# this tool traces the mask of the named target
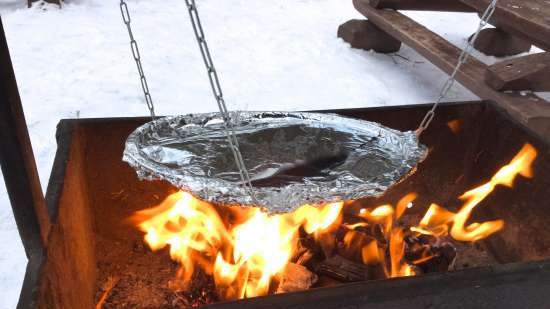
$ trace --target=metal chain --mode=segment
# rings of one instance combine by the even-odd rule
[[[481,17],[478,28],[472,37],[468,40],[467,45],[462,51],[458,59],[457,65],[455,67],[452,73],[446,81],[441,90],[438,98],[436,102],[432,107],[426,114],[422,120],[417,130],[416,131],[418,136],[425,130],[426,130],[434,118],[436,109],[441,102],[446,96],[454,84],[456,75],[461,67],[468,59],[473,49],[473,45],[482,29],[488,24],[489,20],[495,11],[498,0],[492,0],[491,2]]]
[[[231,150],[238,168],[242,183],[247,189],[254,202],[257,202],[249,174],[244,162],[230,117],[223,95],[218,76],[212,59],[201,23],[195,0],[185,0],[189,11],[190,19],[195,35],[208,75],[213,94],[218,105],[219,110],[224,122],[224,131]]]
[[[138,47],[138,45],[134,37],[131,26],[131,20],[129,11],[125,0],[120,0],[120,9],[124,23],[127,27],[130,39],[130,43],[133,57],[136,63],[139,75],[140,80],[146,103],[150,113],[151,117],[154,118],[155,116],[154,106],[149,89],[141,61],[140,53]]]

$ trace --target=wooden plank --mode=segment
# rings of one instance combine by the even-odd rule
[[[464,4],[457,0],[372,0],[371,5],[376,8],[381,9],[408,10],[431,11],[442,11],[465,12],[477,12],[473,8]]]
[[[414,49],[445,72],[450,74],[456,65],[461,50],[433,32],[397,11],[376,9],[369,5],[369,0],[353,0],[355,8],[381,29]],[[496,102],[521,123],[529,127],[537,134],[544,138],[550,135],[550,103],[533,94],[503,93],[496,91],[485,84],[484,77],[487,66],[471,56],[457,74],[456,79],[463,85],[481,98]]]
[[[510,33],[527,39],[540,48],[546,50],[550,50],[550,2],[547,0],[498,0],[497,9],[492,16],[491,23],[505,31]],[[474,8],[479,12],[483,12],[487,7],[491,0],[459,0],[462,2]]]
[[[29,258],[41,253],[47,240],[50,224],[40,183],[31,144],[26,125],[5,35],[0,16],[0,143],[0,162],[8,194],[18,228],[26,253]]]
[[[550,52],[546,52],[529,55],[508,60],[489,66],[486,72],[485,79],[486,83],[494,89],[499,91],[508,90],[550,91]]]

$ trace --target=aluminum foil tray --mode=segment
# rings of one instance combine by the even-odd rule
[[[127,139],[123,159],[135,168],[141,179],[163,179],[201,199],[220,204],[264,207],[270,213],[289,212],[306,203],[313,204],[379,195],[410,172],[425,155],[426,151],[413,132],[399,132],[376,123],[330,114],[291,112],[231,112],[230,117],[236,133],[244,161],[253,182],[256,202],[242,185],[241,180],[223,130],[223,121],[218,113],[194,114],[156,119],[136,129]]]

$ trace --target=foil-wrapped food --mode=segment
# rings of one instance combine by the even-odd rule
[[[159,118],[136,129],[127,139],[123,160],[135,168],[140,178],[153,179],[162,179],[207,201],[222,204],[263,207],[271,213],[289,212],[302,205],[355,199],[378,195],[410,172],[425,155],[426,149],[420,144],[414,132],[399,132],[376,123],[330,114],[295,112],[231,112],[230,116],[245,164],[250,175],[256,202],[243,184],[225,135],[222,117],[217,113],[196,114]]]

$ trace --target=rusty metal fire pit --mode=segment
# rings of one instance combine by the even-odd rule
[[[518,182],[514,190],[498,189],[477,214],[476,220],[503,218],[508,223],[503,232],[479,243],[493,260],[501,264],[485,265],[460,271],[370,282],[364,282],[314,289],[302,292],[256,298],[212,305],[216,308],[246,307],[333,308],[352,306],[359,308],[399,308],[405,304],[410,308],[423,308],[429,304],[451,308],[475,307],[480,308],[527,306],[541,308],[549,304],[544,292],[550,287],[550,234],[547,189],[550,184],[546,176],[550,169],[548,142],[541,139],[508,117],[506,113],[490,102],[445,104],[430,130],[423,135],[422,142],[433,150],[414,175],[393,187],[384,196],[365,201],[374,204],[392,203],[411,190],[416,190],[426,200],[418,200],[419,204],[435,201],[453,207],[457,206],[456,196],[484,179],[510,158],[524,142],[531,142],[540,152],[534,168],[535,178]],[[160,287],[165,288],[167,278],[159,278],[155,275],[166,271],[165,267],[172,264],[167,256],[148,252],[140,245],[142,234],[124,222],[133,212],[155,205],[174,190],[167,182],[140,181],[130,167],[119,159],[123,152],[125,136],[146,121],[144,118],[61,120],[58,129],[58,150],[47,194],[48,207],[51,211],[54,224],[42,259],[31,259],[20,304],[31,304],[39,308],[92,308],[101,287],[110,276],[114,278],[131,273],[144,293],[154,293]],[[400,130],[410,130],[429,105],[331,111],[343,115],[376,121]],[[460,123],[457,135],[447,124]],[[100,142],[104,147],[93,147]]]
[[[156,205],[176,189],[165,181],[140,181],[131,167],[121,161],[125,139],[135,129],[146,122],[147,118],[118,118],[63,120],[59,123],[57,135],[58,148],[45,200],[42,196],[13,72],[4,38],[0,38],[0,141],[0,160],[20,233],[29,260],[18,308],[94,308],[103,291],[114,285],[122,287],[131,283],[132,293],[119,308],[173,308],[171,303],[154,302],[165,295],[174,264],[167,254],[152,253],[143,248],[142,234],[126,221],[137,211]],[[533,179],[517,179],[513,190],[498,186],[472,219],[482,221],[502,218],[507,222],[503,231],[475,244],[478,251],[488,258],[476,263],[474,258],[462,260],[459,271],[436,273],[411,277],[359,282],[334,286],[328,284],[305,291],[210,304],[208,308],[461,308],[549,308],[550,272],[550,205],[548,201],[550,182],[550,140],[539,133],[550,126],[550,120],[544,117],[535,119],[536,131],[527,122],[510,115],[501,105],[487,101],[476,102],[443,104],[430,128],[423,133],[420,142],[428,146],[431,152],[415,174],[392,187],[382,196],[365,198],[349,205],[345,210],[355,212],[364,204],[376,205],[393,204],[408,192],[416,191],[419,197],[415,204],[428,206],[432,202],[456,209],[460,202],[455,198],[461,193],[481,183],[509,160],[524,143],[531,143],[538,151],[538,157],[533,166]],[[337,110],[331,112],[350,117],[377,122],[400,131],[413,130],[430,106],[426,105]],[[412,209],[421,213],[426,209]]]

